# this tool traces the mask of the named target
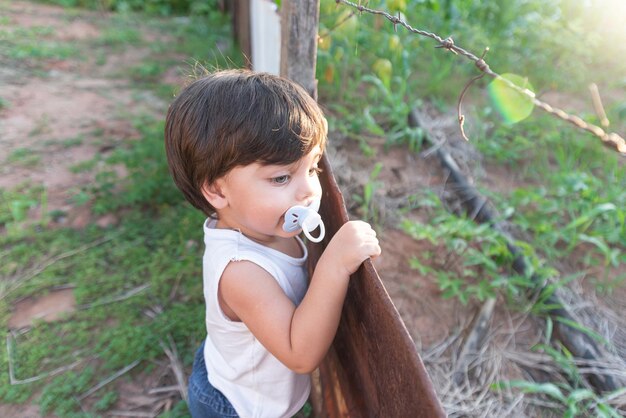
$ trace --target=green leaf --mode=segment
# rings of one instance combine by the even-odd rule
[[[617,410],[608,405],[603,403],[600,403],[596,405],[596,411],[598,412],[598,416],[602,418],[621,418],[622,416]]]
[[[611,203],[605,203],[597,206],[587,213],[582,215],[569,223],[564,229],[567,230],[575,229],[584,224],[591,221],[599,215],[606,212],[613,211],[617,209],[615,205]]]
[[[592,399],[596,398],[594,392],[588,389],[576,389],[569,393],[568,398],[567,396],[568,401],[573,401],[576,403],[586,399]]]
[[[556,317],[555,319],[560,322],[572,328],[582,332],[593,339],[600,343],[604,344],[608,346],[609,342],[603,337],[599,334],[581,324],[563,317]]]
[[[521,389],[525,393],[531,393],[544,394],[565,403],[565,398],[560,388],[552,383],[539,383],[524,381],[511,381],[511,387]]]
[[[553,322],[551,317],[549,315],[546,319],[546,327],[545,334],[546,334],[545,338],[546,344],[549,343],[550,340],[552,335],[553,327]]]

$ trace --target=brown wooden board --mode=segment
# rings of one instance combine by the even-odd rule
[[[407,330],[383,285],[372,263],[368,259],[351,278],[338,331],[333,344],[320,368],[317,396],[321,396],[320,400],[314,400],[314,405],[318,405],[316,413],[318,417],[374,417],[399,418],[442,417],[446,416],[415,346]],[[327,230],[325,239],[319,244],[309,243],[309,270],[313,268],[330,239],[348,219],[342,193],[337,185],[328,160],[325,156],[321,161],[323,195],[320,213]]]
[[[444,412],[413,342],[371,262],[367,260],[352,277],[336,337],[325,359],[314,376],[313,405],[316,416],[332,418],[341,417],[373,417],[398,418],[445,417]],[[281,75],[301,84],[313,98],[317,99],[315,73],[319,4],[319,0],[283,0],[281,4]],[[326,237],[321,243],[308,245],[310,273],[330,239],[349,218],[341,192],[336,182],[328,159],[325,155],[321,161],[323,194],[320,212],[326,228]]]

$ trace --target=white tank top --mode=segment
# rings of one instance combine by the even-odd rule
[[[207,335],[204,352],[209,382],[226,396],[240,416],[244,418],[269,418],[290,417],[296,414],[307,400],[310,390],[310,377],[293,372],[267,351],[242,322],[231,321],[221,310],[218,300],[218,283],[228,262],[244,260],[250,261],[258,265],[274,277],[290,300],[297,306],[302,300],[307,290],[307,275],[305,265],[307,250],[301,240],[297,238],[304,255],[300,258],[295,258],[250,240],[238,231],[216,228],[216,219],[208,218],[204,225],[204,238],[206,247],[203,259],[203,283],[206,308],[206,321]]]

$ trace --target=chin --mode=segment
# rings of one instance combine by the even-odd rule
[[[281,227],[281,233],[279,236],[283,238],[293,238],[300,235],[302,232],[302,230],[298,230],[293,232],[285,232]]]

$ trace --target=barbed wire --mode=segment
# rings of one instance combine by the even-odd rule
[[[569,123],[598,137],[604,145],[626,156],[626,141],[619,134],[612,132],[607,132],[600,127],[587,122],[578,116],[570,114],[537,98],[535,93],[528,89],[519,86],[491,69],[484,59],[485,53],[480,57],[455,44],[452,37],[443,38],[435,33],[415,28],[402,19],[399,14],[395,16],[385,11],[373,9],[347,0],[335,0],[337,4],[341,3],[354,8],[361,14],[365,12],[370,14],[383,16],[393,24],[395,32],[399,24],[410,32],[435,40],[439,44],[434,48],[441,48],[474,62],[475,66],[484,74],[488,75],[504,83],[509,87],[530,98],[535,106],[551,115]],[[460,112],[460,102],[457,108],[459,112],[459,123],[462,135],[467,139],[464,132],[463,125],[465,118]],[[464,90],[460,100],[469,86],[468,84]],[[478,78],[474,78],[469,84],[473,83]]]

